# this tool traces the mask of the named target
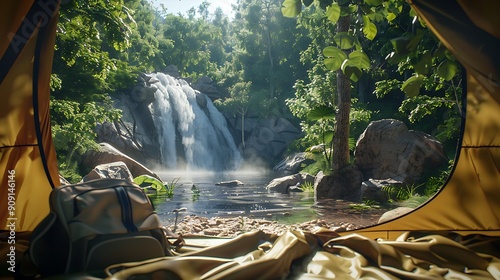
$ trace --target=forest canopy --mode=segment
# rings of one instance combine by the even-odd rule
[[[221,112],[231,115],[239,114],[262,117],[279,116],[289,120],[303,131],[303,136],[288,151],[303,151],[320,143],[334,148],[344,146],[345,159],[336,159],[330,154],[324,168],[332,168],[341,161],[349,162],[354,142],[372,120],[393,118],[403,121],[410,127],[436,136],[446,146],[449,157],[453,159],[461,120],[461,69],[450,54],[431,33],[404,1],[398,0],[303,0],[238,0],[230,17],[219,8],[209,13],[210,1],[192,8],[185,14],[170,14],[167,9],[158,9],[146,0],[77,0],[62,4],[57,32],[51,88],[52,128],[62,175],[76,177],[78,159],[86,150],[95,148],[95,128],[97,123],[119,119],[121,112],[112,106],[112,98],[118,93],[132,88],[139,73],[161,71],[170,65],[175,65],[183,77],[195,80],[202,76],[209,76],[222,91],[222,96],[214,102]],[[347,129],[338,130],[341,122]]]

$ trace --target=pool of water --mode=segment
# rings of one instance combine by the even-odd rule
[[[322,219],[332,221],[357,223],[358,224],[374,223],[380,215],[379,211],[361,211],[353,209],[349,206],[349,202],[328,199],[316,200],[313,193],[296,193],[282,194],[269,192],[266,187],[276,176],[273,172],[250,171],[239,171],[219,173],[209,172],[175,171],[157,171],[156,173],[166,182],[177,180],[173,197],[169,198],[165,196],[151,196],[163,224],[174,224],[175,216],[174,210],[184,208],[186,209],[179,214],[179,219],[186,215],[194,215],[206,217],[225,217],[244,216],[278,221],[289,224],[309,221],[315,219]],[[231,180],[238,180],[245,184],[236,187],[218,186],[217,183]],[[192,192],[193,183],[200,192]]]

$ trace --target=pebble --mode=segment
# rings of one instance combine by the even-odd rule
[[[319,219],[306,222],[289,225],[263,219],[256,219],[243,216],[226,218],[216,217],[209,218],[190,215],[192,216],[185,216],[177,225],[175,234],[188,235],[201,235],[225,237],[234,237],[243,233],[252,231],[259,230],[269,234],[275,234],[279,235],[291,229],[297,229],[308,232],[321,228],[325,228],[337,232],[343,232],[361,227],[361,226],[343,222],[338,224],[332,223]],[[173,232],[173,225],[165,225],[167,231]]]

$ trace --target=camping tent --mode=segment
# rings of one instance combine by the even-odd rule
[[[384,263],[382,256],[394,252],[401,259],[408,259],[412,251],[404,251],[397,242],[378,246],[372,242],[376,237],[394,241],[405,232],[441,232],[465,235],[478,234],[494,237],[500,236],[500,138],[496,137],[500,131],[500,54],[500,18],[496,14],[500,9],[500,2],[483,0],[411,0],[410,3],[431,29],[466,69],[467,102],[461,142],[452,174],[441,191],[425,204],[404,216],[385,223],[345,233],[343,237],[335,241],[343,247],[330,246],[324,250],[336,255],[314,255],[307,273],[310,279],[325,279],[346,270],[352,262],[331,262],[347,247],[352,248],[359,247],[360,252],[370,247],[370,252],[357,254],[350,250],[353,256],[363,255],[368,265]],[[9,223],[15,221],[15,232],[31,231],[48,211],[48,195],[51,189],[58,186],[58,172],[50,132],[49,109],[49,81],[55,33],[57,1],[52,0],[7,1],[0,13],[0,34],[4,39],[0,41],[0,145],[0,170],[1,174],[0,203],[0,219],[3,230],[10,231]],[[177,271],[190,277],[243,279],[240,277],[269,279],[288,269],[294,259],[311,249],[310,235],[291,232],[272,240],[276,242],[269,251],[262,248],[262,238],[254,234],[244,235],[229,241],[231,247],[209,246],[203,250],[173,260],[167,259],[125,270],[123,276],[150,271],[152,265],[162,267],[163,271]],[[492,257],[477,267],[468,265],[456,266],[460,261],[459,254],[472,261],[472,254],[468,247],[443,245],[434,251],[434,263],[451,263],[465,274],[477,268],[489,272],[491,276],[500,277],[498,258]],[[238,253],[258,247],[260,253],[249,253],[245,259],[238,258]],[[421,273],[422,267],[414,268],[406,264],[400,267],[410,273]],[[427,245],[412,262],[425,259],[425,253],[432,248]],[[367,275],[383,277],[380,271],[358,269]],[[15,212],[6,211],[10,205],[15,197]],[[395,259],[385,269],[398,266]],[[429,238],[434,244],[441,240],[437,237]],[[498,257],[498,241],[495,248]],[[232,259],[228,263],[222,257]],[[207,267],[215,268],[207,273]],[[359,262],[355,266],[367,265]],[[259,262],[245,262],[251,259]],[[399,276],[409,276],[404,272]]]
[[[419,12],[429,27],[440,40],[453,54],[466,70],[466,109],[461,141],[453,171],[446,184],[436,196],[426,204],[405,216],[391,222],[357,231],[368,236],[390,238],[394,238],[402,232],[410,230],[453,231],[465,234],[473,233],[500,236],[500,140],[498,136],[500,127],[500,53],[500,19],[493,13],[500,7],[500,3],[493,1],[442,0],[438,1],[424,0],[411,0],[412,7]]]
[[[49,113],[49,85],[54,48],[56,21],[55,15],[58,8],[58,1],[47,0],[45,1],[7,1],[0,13],[0,56],[0,97],[0,179],[0,217],[1,229],[9,230],[9,224],[15,223],[16,231],[32,230],[48,213],[48,197],[52,188],[59,185],[58,171],[54,147],[52,143]],[[15,207],[9,210],[8,205]]]

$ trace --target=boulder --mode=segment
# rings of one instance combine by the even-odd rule
[[[421,132],[409,130],[403,122],[392,119],[385,119],[370,123],[357,141],[355,153],[355,163],[364,175],[365,180],[370,178],[375,179],[384,179],[391,178],[402,182],[406,184],[412,184],[418,182],[424,173],[444,167],[448,161],[441,143],[431,135]]]
[[[220,186],[229,187],[236,187],[245,184],[238,180],[230,180],[232,181],[229,181],[219,182],[214,185]]]
[[[326,175],[321,171],[316,175],[314,183],[315,197],[318,198],[325,198],[342,199],[352,201],[359,201],[361,198],[361,187],[363,175],[356,165],[350,165],[340,170],[339,170],[337,175]]]
[[[82,178],[82,182],[86,182],[91,180],[107,178],[120,179],[128,180],[129,181],[133,181],[133,177],[129,170],[124,162],[118,161],[119,162],[114,162],[103,164],[98,165],[93,169],[85,176]]]
[[[304,182],[314,183],[314,177],[308,174],[304,173],[298,173],[291,175],[287,176],[273,179],[266,187],[270,192],[275,192],[284,194],[289,193],[291,187],[294,187],[291,189],[297,189],[300,185],[306,183]]]
[[[96,125],[97,139],[98,142],[102,142],[111,143],[115,147],[131,157],[132,157],[142,162],[146,161],[145,152],[142,148],[141,143],[131,137],[133,136],[128,133],[128,128],[125,123],[113,122],[115,123],[106,122],[102,123],[99,123]]]
[[[384,222],[392,220],[405,214],[410,212],[410,211],[414,210],[414,208],[406,207],[400,207],[393,209],[384,213],[379,219],[378,222],[379,224]]]
[[[199,91],[203,93],[213,100],[220,98],[221,98],[222,94],[221,93],[217,87],[216,83],[210,78],[207,76],[201,76],[197,81],[192,84],[192,88]]]
[[[158,80],[153,78],[145,73],[140,73],[138,76],[136,85],[134,87],[131,91],[130,94],[131,97],[135,102],[149,104],[153,103],[155,100],[154,92],[155,93],[157,89],[153,84],[161,82]]]
[[[171,76],[175,78],[179,78],[181,77],[178,69],[177,66],[171,64],[164,68],[164,70],[162,72]]]
[[[386,192],[382,191],[385,186],[390,186],[401,187],[404,185],[403,182],[392,179],[379,180],[373,179],[369,179],[368,181],[364,181],[361,186],[361,200],[367,200],[381,202],[386,202],[389,198]]]
[[[82,157],[81,165],[80,167],[84,170],[89,170],[94,169],[94,167],[98,165],[116,162],[123,162],[127,167],[133,177],[136,177],[142,175],[148,175],[158,179],[161,181],[160,177],[146,167],[130,157],[124,154],[109,144],[107,143],[99,143],[99,150],[90,150],[85,153]]]
[[[299,138],[301,132],[296,128],[287,120],[283,118],[271,117],[273,118],[264,119],[259,122],[250,133],[250,136],[245,141],[245,147],[240,144],[239,148],[242,152],[244,158],[249,162],[266,162],[268,163],[275,162],[280,159],[283,153],[293,141]],[[241,134],[241,130],[237,133]]]
[[[300,152],[287,157],[276,165],[274,166],[273,171],[277,172],[280,174],[294,174],[299,172],[301,168],[302,163],[306,162],[308,160],[306,157],[306,153],[304,152]]]

